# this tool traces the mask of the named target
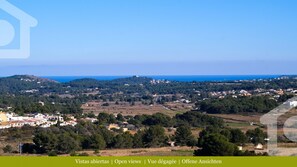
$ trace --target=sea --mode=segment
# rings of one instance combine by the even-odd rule
[[[207,81],[211,82],[211,81],[215,82],[230,81],[251,80],[268,79],[272,79],[280,77],[282,75],[167,75],[161,75],[151,76],[147,75],[149,76],[140,76],[143,77],[147,77],[152,78],[158,80],[179,81],[182,82],[194,82],[192,81],[201,82],[207,82]],[[79,79],[89,78],[98,80],[103,81],[108,81],[116,79],[131,77],[133,76],[125,76],[41,76],[44,78],[50,79],[59,82],[64,83]]]

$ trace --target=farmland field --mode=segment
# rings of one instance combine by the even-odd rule
[[[191,104],[177,103],[167,103],[163,105],[159,104],[149,105],[145,105],[140,102],[135,102],[134,106],[127,102],[119,102],[117,105],[116,102],[108,102],[108,106],[104,106],[105,102],[95,101],[91,101],[81,106],[84,112],[84,113],[88,113],[92,112],[96,115],[97,115],[102,112],[103,112],[111,114],[119,114],[119,113],[125,116],[129,115],[131,116],[147,114],[145,115],[151,115],[157,113],[162,113],[168,115],[172,117],[176,115],[177,114],[185,112],[193,108]]]

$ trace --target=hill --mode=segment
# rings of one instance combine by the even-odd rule
[[[59,85],[56,81],[51,80],[34,76],[28,75],[14,75],[16,76],[6,77],[0,78],[0,94],[19,94],[28,92],[32,92],[41,90],[45,90],[41,92],[43,92]]]

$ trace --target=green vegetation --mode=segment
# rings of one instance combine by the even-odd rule
[[[83,149],[91,149],[98,150],[106,148],[106,143],[104,139],[101,135],[97,134],[93,134],[93,135],[88,136],[83,139],[81,144]]]
[[[80,114],[82,113],[81,106],[82,101],[80,100],[82,99],[59,98],[61,97],[55,95],[47,96],[34,96],[20,95],[16,96],[10,95],[0,95],[0,108],[3,108],[12,107],[11,111],[17,114],[21,115],[25,114],[38,113],[55,113],[59,112],[65,114]]]
[[[243,146],[248,143],[256,144],[260,143],[265,144],[266,135],[260,128],[249,130],[245,133],[238,129],[233,129],[226,127],[224,121],[220,118],[213,117],[207,114],[216,114],[265,113],[292,97],[292,94],[285,94],[277,97],[275,92],[267,97],[265,91],[272,89],[279,89],[296,88],[297,80],[293,78],[252,81],[220,82],[189,82],[161,81],[157,83],[153,82],[151,78],[143,77],[134,77],[118,79],[110,81],[100,81],[92,79],[85,79],[77,80],[67,83],[58,83],[53,81],[32,76],[14,76],[0,79],[0,106],[1,110],[21,115],[38,113],[61,114],[66,121],[69,115],[78,118],[95,118],[99,120],[94,123],[81,121],[75,126],[66,126],[60,127],[59,124],[45,129],[27,126],[0,130],[1,140],[17,143],[23,142],[22,153],[41,154],[55,156],[62,154],[70,154],[74,156],[87,156],[87,154],[77,154],[77,151],[86,150],[93,150],[98,153],[101,149],[147,148],[168,146],[171,141],[178,146],[199,146],[194,155],[210,156],[255,155],[254,153],[238,151],[237,146]],[[98,116],[93,112],[82,115],[82,105],[93,100],[104,108],[119,107],[125,103],[137,108],[139,104],[153,107],[157,104],[175,115],[171,117],[163,113],[156,113],[152,115],[141,115],[125,116],[119,113],[116,117],[112,114],[100,112]],[[121,129],[113,130],[107,130],[106,125],[116,123],[127,122],[135,126],[136,134],[125,132]],[[220,94],[227,91],[236,92],[236,96],[231,97],[231,95],[215,96],[211,95],[212,91]],[[237,94],[243,89],[251,92],[252,96],[248,97]],[[6,154],[14,151],[11,145],[7,145],[2,149]],[[190,130],[194,128],[203,129],[198,136],[194,136]],[[189,112],[180,113],[179,106],[169,107],[176,102]],[[174,134],[168,135],[166,129],[176,129]],[[194,110],[188,111],[187,106],[195,103]],[[265,89],[264,93],[254,93],[256,89]]]
[[[204,111],[211,114],[233,114],[245,112],[252,112],[265,113],[269,111],[278,106],[278,103],[274,100],[269,97],[265,96],[257,96],[253,97],[248,97],[232,98],[232,97],[221,99],[212,99],[203,101],[199,103],[197,103],[197,106],[199,106],[200,111]]]
[[[232,143],[234,143],[238,145],[242,145],[246,143],[247,142],[247,138],[243,132],[239,129],[230,129],[229,128],[229,133],[227,132],[226,131],[228,131],[228,130],[225,130],[225,132],[227,133],[225,135],[229,140]],[[223,133],[222,131],[221,133]]]
[[[133,136],[128,132],[120,134],[119,134],[115,136],[113,140],[114,140],[112,146],[114,148],[132,148],[133,146]]]
[[[69,154],[78,151],[83,150],[87,150],[91,149],[96,151],[101,150],[107,148],[132,148],[155,147],[162,147],[167,145],[168,138],[165,134],[164,128],[160,126],[152,126],[147,129],[140,131],[136,134],[134,136],[127,132],[123,133],[116,134],[110,131],[105,128],[95,124],[85,122],[81,122],[75,127],[53,127],[45,129],[37,128],[34,133],[33,144],[29,143],[25,143],[22,148],[23,153],[33,153],[53,155],[65,154]]]
[[[174,125],[174,120],[170,117],[164,114],[160,113],[155,113],[157,114],[149,115],[137,115],[133,118],[128,121],[131,125],[132,124],[140,126],[145,125],[143,126],[159,125],[165,127],[170,127]]]
[[[190,111],[182,114],[178,114],[173,118],[161,113],[157,113],[152,115],[137,115],[127,121],[131,124],[137,125],[138,127],[142,126],[146,126],[159,125],[165,127],[170,127],[175,126],[180,127],[178,126],[184,125],[194,127],[203,127],[211,125],[216,125],[220,127],[223,126],[223,120],[219,118],[214,117],[203,114],[196,111]]]
[[[127,132],[113,132],[100,125],[89,122],[80,121],[75,127],[69,126],[60,127],[54,126],[46,129],[42,128],[25,126],[21,128],[14,128],[0,131],[2,136],[7,136],[6,140],[9,141],[14,140],[18,142],[23,141],[29,141],[33,135],[33,142],[24,143],[22,149],[22,153],[39,154],[46,154],[51,156],[55,156],[61,154],[72,154],[78,151],[87,150],[92,150],[97,151],[104,149],[129,148],[144,148],[169,146],[169,141],[174,141],[177,146],[193,146],[197,145],[200,149],[195,151],[195,155],[216,155],[220,156],[229,155],[255,155],[255,153],[238,151],[237,146],[243,146],[248,143],[252,143],[256,144],[261,143],[265,143],[266,134],[260,129],[250,130],[245,134],[238,129],[232,129],[224,127],[213,126],[209,125],[200,132],[197,142],[197,137],[192,134],[191,130],[191,126],[185,125],[178,126],[173,136],[166,135],[164,127],[157,125],[152,125],[139,131],[133,135]],[[4,151],[8,153],[12,151],[7,145]]]
[[[145,132],[143,136],[143,142],[146,148],[147,147],[160,147],[165,146],[168,140],[167,135],[166,137],[164,128],[158,125],[153,125],[155,126],[152,126],[148,129]]]
[[[253,156],[258,155],[253,152],[251,152],[247,151],[243,152],[238,149],[238,146],[243,146],[247,143],[252,142],[255,144],[261,143],[261,139],[256,142],[256,140],[249,140],[251,136],[256,139],[260,138],[262,138],[264,143],[264,138],[263,138],[265,135],[263,131],[258,128],[255,129],[250,131],[245,134],[240,130],[239,129],[219,128],[211,126],[210,126],[201,131],[199,135],[199,138],[197,146],[201,148],[201,149],[196,150],[194,153],[195,156]]]
[[[278,102],[268,97],[258,96],[260,97],[245,97],[218,99],[203,100],[210,97],[209,93],[213,91],[225,91],[230,90],[235,91],[239,91],[243,89],[248,91],[260,88],[265,89],[283,89],[296,87],[297,80],[292,78],[278,80],[277,79],[257,81],[225,82],[162,82],[158,84],[151,84],[152,79],[145,77],[135,77],[125,78],[108,81],[100,81],[93,79],[83,79],[72,81],[68,83],[60,83],[46,79],[25,75],[23,76],[15,76],[4,78],[0,78],[0,108],[12,107],[12,111],[21,115],[27,113],[53,113],[57,112],[68,114],[81,114],[81,105],[91,100],[95,100],[104,101],[103,106],[109,106],[111,102],[115,101],[118,106],[120,102],[129,102],[132,106],[139,102],[145,105],[158,104],[164,104],[167,102],[173,102],[180,99],[179,95],[192,102],[197,102],[197,107],[200,108],[199,111],[205,111],[209,113],[229,113],[252,112],[257,112],[264,113],[292,96],[286,94],[278,98]],[[154,98],[154,94],[161,95]],[[39,104],[40,100],[44,105]]]
[[[10,153],[14,150],[13,149],[11,145],[7,145],[3,148],[3,152],[6,153]]]
[[[102,112],[103,113],[99,113],[98,118],[98,124],[103,125],[109,123],[107,124],[115,123],[116,121],[116,119],[114,115],[113,114],[109,114]]]
[[[190,126],[183,125],[179,127],[178,127],[175,133],[175,134],[174,138],[175,136],[176,145],[181,146],[195,146],[197,143],[197,141],[196,141],[194,136],[192,135],[191,128]]]
[[[33,141],[35,145],[36,150],[33,152],[40,153],[47,153],[54,152],[58,154],[69,154],[69,153],[84,149],[92,149],[96,150],[99,149],[103,149],[111,145],[113,134],[106,129],[96,125],[90,123],[82,122],[76,127],[59,127],[61,128],[53,127],[45,129],[37,129],[34,135]],[[108,137],[111,137],[108,141]],[[24,152],[28,152],[26,149]]]
[[[228,140],[225,136],[218,134],[214,133],[203,137],[203,141],[200,145],[202,149],[196,150],[194,153],[194,155],[199,156],[232,156],[237,154],[238,150],[237,146],[228,141]]]
[[[177,124],[177,126],[183,125],[187,125],[193,127],[203,127],[211,125],[215,125],[219,127],[222,127],[224,123],[222,119],[209,116],[205,114],[202,114],[196,111],[192,111],[181,114],[176,115],[175,119]]]
[[[265,142],[265,138],[267,137],[267,133],[266,135],[260,128],[257,128],[253,130],[248,130],[246,133],[246,135],[251,142],[255,144],[261,143],[262,144],[266,143]]]

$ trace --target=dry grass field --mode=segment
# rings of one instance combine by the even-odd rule
[[[111,114],[118,114],[120,113],[125,116],[130,115],[130,116],[141,115],[145,114],[150,115],[157,113],[162,113],[168,115],[172,117],[178,113],[182,113],[188,111],[192,109],[192,107],[190,104],[178,103],[169,103],[162,105],[158,104],[152,105],[145,105],[140,102],[136,102],[134,106],[126,102],[119,102],[121,103],[117,104],[114,102],[108,102],[109,106],[106,106],[102,105],[106,102],[95,101],[91,101],[81,106],[84,112],[84,113],[88,113],[92,112],[96,115],[102,112],[108,113]]]
[[[94,151],[84,151],[82,152],[87,153],[91,156],[192,156],[195,149],[197,149],[198,148],[184,147],[163,147],[161,148],[149,148],[129,149],[120,149],[104,150],[100,150],[100,152],[99,154],[95,154]]]
[[[244,115],[238,114],[208,114],[211,116],[218,117],[223,119],[225,123],[225,125],[231,128],[236,128],[240,129],[245,132],[248,130],[257,128],[258,127],[261,125],[260,122],[260,117],[263,115],[259,114]]]
[[[227,122],[244,122],[248,123],[250,122],[259,123],[260,121],[260,116],[261,118],[262,114],[245,115],[237,114],[209,114],[209,115],[222,118]]]

